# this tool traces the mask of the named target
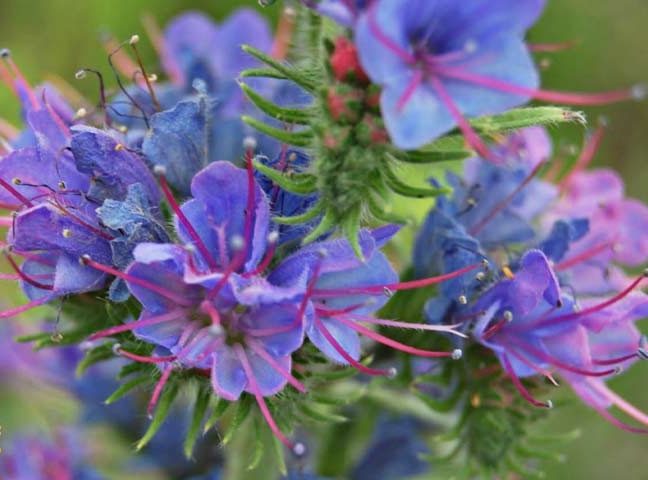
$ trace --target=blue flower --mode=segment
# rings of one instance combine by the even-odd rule
[[[484,152],[464,118],[498,113],[527,102],[539,83],[538,74],[523,38],[527,29],[536,21],[544,6],[544,0],[500,0],[488,2],[457,2],[453,0],[377,0],[361,15],[356,27],[356,39],[361,62],[369,77],[383,88],[381,96],[381,109],[386,126],[394,144],[399,148],[412,149],[420,147],[458,126],[462,128],[473,146]],[[485,86],[486,80],[519,86],[511,91]]]
[[[361,12],[371,4],[372,0],[302,0],[303,4],[321,14],[329,17],[341,25],[348,27],[353,26]]]

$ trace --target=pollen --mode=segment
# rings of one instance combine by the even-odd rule
[[[502,272],[506,278],[510,279],[514,279],[516,277],[515,276],[511,269],[508,265],[503,265],[501,269]]]

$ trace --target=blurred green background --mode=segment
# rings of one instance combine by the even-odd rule
[[[108,73],[106,57],[99,41],[100,32],[106,31],[123,40],[135,33],[144,33],[139,20],[144,12],[153,14],[162,25],[175,14],[188,9],[199,9],[221,19],[235,7],[246,6],[261,10],[256,1],[208,0],[113,0],[109,1],[33,0],[0,0],[0,47],[11,47],[15,60],[34,84],[50,75],[60,76],[91,98],[96,98],[96,84],[92,80],[76,81],[73,74],[81,67],[94,67]],[[578,41],[577,46],[570,51],[538,55],[539,60],[547,59],[543,75],[546,88],[580,91],[613,89],[648,80],[648,0],[548,0],[549,5],[543,18],[530,35],[534,42]],[[549,468],[548,479],[648,479],[648,456],[644,456],[648,445],[647,438],[618,431],[575,402],[556,411],[542,428],[550,432],[580,429],[583,437],[567,447],[568,462]],[[586,110],[592,124],[603,113],[609,120],[609,131],[595,164],[612,164],[626,178],[628,193],[648,202],[648,164],[648,102],[630,103]],[[648,410],[645,367],[637,366],[631,371],[611,384],[643,409]],[[0,88],[0,117],[17,120],[17,104],[6,89]],[[560,145],[580,144],[584,131],[576,127],[566,127],[555,133]],[[140,45],[150,65],[155,65],[153,51],[146,41]],[[280,8],[276,7],[263,10],[275,20]]]

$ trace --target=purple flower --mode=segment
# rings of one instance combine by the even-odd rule
[[[348,27],[353,26],[361,12],[369,6],[372,0],[301,0],[305,5],[321,14],[329,17],[341,25]]]
[[[24,434],[13,439],[9,447],[5,450],[0,458],[0,476],[6,480],[100,480],[104,477],[95,470],[88,462],[89,453],[81,438],[78,431],[68,428],[57,431],[51,438],[47,438],[40,434]]]
[[[576,242],[571,244],[568,252],[562,262],[557,265],[557,269],[565,272],[568,281],[575,291],[584,294],[604,294],[622,288],[629,281],[619,266],[636,267],[643,265],[648,258],[648,240],[640,232],[648,230],[648,208],[643,202],[625,197],[623,181],[616,173],[608,169],[597,169],[589,171],[576,171],[570,174],[561,183],[561,197],[542,218],[543,224],[549,224],[557,218],[587,217],[589,224],[589,232]]]
[[[539,81],[537,72],[523,39],[526,30],[534,23],[544,7],[544,0],[499,0],[495,2],[458,2],[450,0],[377,0],[361,17],[357,25],[356,38],[361,61],[370,78],[383,87],[381,107],[386,126],[396,146],[405,149],[419,148],[457,126],[466,130],[467,124],[464,118],[498,113],[527,102],[532,95],[527,92],[498,91],[471,80],[475,77],[516,85],[530,92],[538,88]]]
[[[640,431],[619,421],[606,410],[613,404],[640,422],[648,425],[648,417],[611,391],[605,384],[606,379],[645,355],[644,340],[634,323],[648,315],[648,295],[634,291],[644,277],[639,278],[613,297],[605,299],[598,298],[576,302],[572,297],[561,291],[557,278],[546,256],[538,250],[531,250],[522,257],[519,268],[510,278],[498,282],[477,299],[468,312],[477,316],[473,334],[477,341],[495,352],[503,368],[525,399],[537,406],[551,406],[551,402],[542,402],[534,399],[519,378],[542,375],[555,382],[552,376],[556,372],[567,381],[581,398],[609,421],[630,431]]]

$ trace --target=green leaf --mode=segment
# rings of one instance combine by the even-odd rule
[[[259,78],[257,77],[266,78],[271,78],[284,80],[288,80],[288,77],[274,69],[270,68],[252,68],[241,71],[239,75],[242,78]]]
[[[394,192],[405,197],[416,198],[434,197],[447,194],[452,191],[444,187],[438,188],[426,188],[414,187],[406,184],[398,178],[392,170],[386,165],[384,169],[386,183]]]
[[[271,117],[283,122],[305,125],[309,124],[312,112],[306,109],[288,108],[277,105],[255,91],[247,85],[243,83],[239,83],[240,87],[252,103],[263,112]]]
[[[273,222],[286,225],[298,225],[312,220],[322,213],[323,209],[323,205],[319,202],[314,206],[312,207],[304,213],[299,215],[293,216],[288,217],[282,216],[273,217]]]
[[[472,126],[482,133],[492,133],[520,129],[532,126],[541,125],[551,125],[559,123],[579,123],[583,125],[587,123],[583,113],[560,107],[548,106],[542,106],[540,107],[529,107],[510,110],[504,113],[494,116],[482,117],[471,120]]]
[[[251,116],[243,115],[241,118],[244,122],[260,132],[276,139],[283,143],[301,147],[307,147],[311,145],[313,138],[313,133],[309,128],[294,132],[287,131],[283,129],[271,126]]]
[[[268,166],[255,159],[254,164],[255,169],[267,177],[283,189],[294,193],[303,195],[311,193],[316,190],[316,177],[310,174],[304,173],[295,174],[291,175],[287,175],[273,168]]]
[[[273,435],[272,438],[272,442],[274,447],[273,450],[275,454],[275,457],[279,471],[283,476],[287,476],[287,469],[285,461],[284,452],[284,446],[281,442],[277,437]]]
[[[241,47],[243,51],[251,55],[286,77],[305,89],[312,93],[316,90],[316,85],[306,76],[294,68],[287,65],[277,60],[257,49],[249,45],[244,45]]]
[[[357,210],[348,212],[343,221],[342,226],[342,232],[351,246],[355,254],[363,263],[365,260],[360,243],[359,237],[360,223],[360,209],[355,209]]]
[[[311,231],[307,236],[303,238],[302,243],[305,245],[312,242],[316,240],[321,236],[329,231],[336,226],[336,223],[334,217],[328,210],[316,228]]]
[[[263,432],[262,434],[260,420],[259,416],[255,416],[254,421],[254,447],[252,457],[247,467],[247,471],[255,470],[259,465],[263,457],[264,451]]]
[[[343,423],[349,421],[348,418],[341,415],[316,409],[306,403],[302,403],[300,406],[300,410],[302,414],[309,418],[318,422],[329,423]]]
[[[170,411],[171,406],[177,395],[178,391],[178,386],[175,384],[170,384],[162,394],[155,411],[151,422],[147,430],[141,439],[137,443],[135,447],[136,451],[139,451],[145,447],[156,434],[166,419]]]
[[[207,388],[199,388],[196,398],[194,409],[191,421],[183,446],[185,457],[191,460],[194,447],[198,438],[200,427],[205,415],[211,396],[211,390]]]
[[[244,395],[238,402],[236,410],[232,419],[223,433],[222,441],[223,445],[227,445],[232,439],[234,434],[247,418],[251,410],[252,400],[249,395]]]
[[[216,404],[213,408],[212,412],[205,425],[203,429],[203,434],[212,429],[214,426],[223,415],[232,403],[221,398],[217,398]]]
[[[97,363],[114,357],[115,355],[112,350],[113,344],[111,343],[107,343],[87,351],[81,361],[76,365],[75,374],[77,377],[81,377],[89,367]]]
[[[107,405],[113,404],[122,398],[126,395],[132,390],[138,386],[149,381],[150,377],[147,375],[142,375],[131,380],[119,386],[104,402]]]
[[[402,152],[393,158],[406,163],[417,164],[426,164],[442,162],[463,160],[469,157],[473,154],[470,150],[461,149],[453,150],[421,150]]]

